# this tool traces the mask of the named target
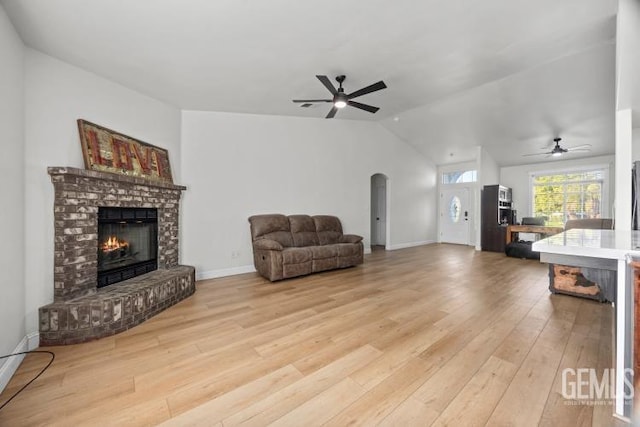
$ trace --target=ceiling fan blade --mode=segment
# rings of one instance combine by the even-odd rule
[[[316,99],[314,100],[292,100],[292,102],[297,103],[311,103],[328,102],[332,102],[332,100],[328,99]]]
[[[348,95],[347,96],[348,99],[352,99],[369,93],[383,89],[387,87],[385,83],[382,81],[377,82],[371,85],[356,91]]]
[[[570,149],[567,151],[571,153],[578,152],[589,152],[592,150],[590,149],[584,148],[580,148],[578,149]]]
[[[338,108],[334,106],[329,112],[326,117],[328,119],[333,118],[337,112],[338,110]]]
[[[350,106],[361,109],[367,111],[371,113],[376,113],[379,109],[379,107],[376,107],[365,104],[360,103],[353,101],[349,101],[346,103]]]
[[[331,94],[335,95],[338,93],[336,89],[331,82],[327,76],[323,75],[316,75],[316,76],[320,81],[331,93]]]
[[[590,150],[591,146],[591,144],[584,144],[580,145],[566,148],[570,151],[574,151],[583,149],[587,149]]]
[[[524,157],[532,156],[545,155],[552,154],[549,152],[545,152],[541,153],[534,153],[521,155]]]

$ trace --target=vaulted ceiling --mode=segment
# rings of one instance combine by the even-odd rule
[[[389,88],[357,99],[382,108],[376,115],[350,108],[340,111],[334,120],[376,120],[440,165],[474,159],[476,145],[483,145],[501,166],[550,160],[544,156],[522,157],[527,153],[546,151],[555,136],[561,136],[565,146],[592,144],[589,156],[614,153],[615,0],[413,0],[353,2],[332,0],[0,0],[26,45],[183,109],[220,111],[324,118],[328,110],[327,103],[304,109],[290,101],[295,98],[325,98],[328,92],[314,76],[346,74],[346,93],[383,79]]]

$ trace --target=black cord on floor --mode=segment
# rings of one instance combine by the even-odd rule
[[[14,398],[46,371],[53,362],[55,358],[55,354],[50,351],[36,350],[30,351],[20,352],[2,356],[0,356],[0,359],[4,359],[10,357],[24,354],[39,353],[50,354],[51,358],[46,366],[32,379],[22,387],[15,393],[5,402],[0,406],[0,411]]]

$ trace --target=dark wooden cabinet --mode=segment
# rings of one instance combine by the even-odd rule
[[[512,203],[512,196],[510,188],[499,185],[491,185],[483,187],[481,199],[481,246],[484,251],[504,252],[505,248],[506,234],[506,227],[513,222]]]

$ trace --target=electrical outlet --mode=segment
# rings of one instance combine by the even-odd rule
[[[231,254],[232,259],[234,259],[239,258],[240,254],[240,251],[232,251]]]

